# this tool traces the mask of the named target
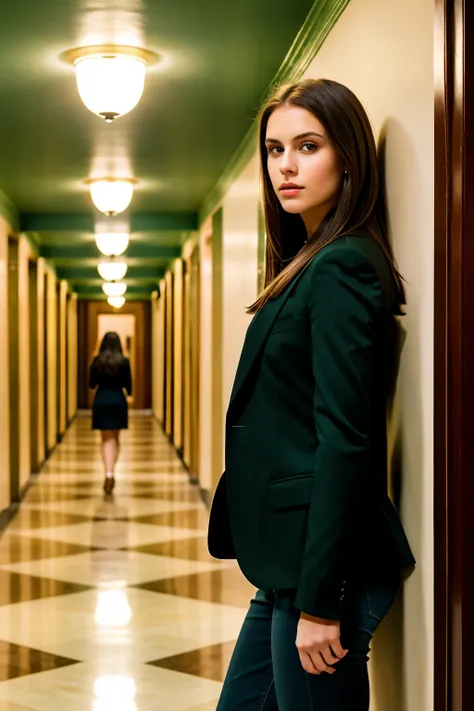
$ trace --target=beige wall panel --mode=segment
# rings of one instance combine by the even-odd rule
[[[174,270],[174,306],[173,310],[174,332],[174,368],[173,417],[174,421],[173,428],[173,441],[176,448],[181,451],[183,444],[183,379],[184,375],[183,368],[183,291],[184,287],[183,270],[183,261],[179,259],[175,261]]]
[[[47,434],[49,451],[57,445],[58,424],[57,391],[57,371],[58,367],[57,346],[57,297],[56,288],[57,280],[54,273],[47,267],[47,286],[46,301],[47,323],[46,333],[47,343],[47,382],[48,396],[47,409],[48,427]]]
[[[212,449],[212,491],[214,491],[224,469],[225,441],[225,433],[224,429],[225,413],[223,406],[223,371],[224,303],[224,278],[223,211],[221,207],[213,216],[212,233],[212,365],[212,431],[211,435]]]
[[[200,424],[199,433],[199,480],[201,488],[212,493],[213,489],[212,474],[212,337],[212,218],[208,218],[202,225],[200,233],[200,252],[201,258],[200,281],[200,339],[199,404],[199,420]]]
[[[38,261],[37,292],[38,349],[37,373],[38,391],[37,401],[38,405],[38,413],[37,417],[38,425],[38,463],[41,464],[45,458],[45,390],[44,369],[45,365],[44,361],[45,345],[45,323],[44,319],[45,303],[46,294],[44,281],[45,273],[45,262],[41,257]]]
[[[168,271],[165,278],[166,286],[166,309],[165,328],[166,334],[165,338],[166,344],[165,348],[166,388],[165,428],[165,432],[167,436],[171,437],[173,433],[173,402],[174,380],[173,332],[173,273]]]
[[[19,485],[21,491],[29,480],[31,469],[30,431],[30,328],[29,275],[29,260],[31,253],[31,249],[26,237],[22,234],[19,239],[19,246],[18,303],[19,311],[17,315],[19,326]]]
[[[157,293],[154,299],[152,308],[153,330],[153,365],[152,372],[153,394],[153,409],[154,415],[163,425],[164,419],[164,360],[165,352],[164,348],[165,338],[165,310],[164,305],[165,281],[161,279],[159,297]]]
[[[6,405],[9,401],[9,359],[8,344],[9,340],[8,319],[8,236],[10,228],[0,216],[0,401],[1,405],[0,410],[0,510],[7,508],[10,502],[10,473],[9,409]]]
[[[183,459],[188,468],[190,467],[191,444],[191,358],[191,305],[190,301],[191,293],[191,261],[189,258],[186,262],[186,267],[184,279],[183,323],[183,399],[183,435],[182,439],[183,443]]]
[[[245,335],[252,316],[246,313],[246,308],[257,298],[259,242],[259,162],[255,156],[240,174],[226,195],[223,204],[223,290],[222,294],[224,315],[222,336],[223,362],[222,412],[225,415]],[[224,418],[221,425],[224,432],[225,422]]]
[[[67,337],[68,341],[67,350],[67,373],[68,387],[67,410],[67,419],[69,423],[77,412],[78,374],[78,309],[77,294],[73,293],[68,301],[67,328]]]
[[[159,326],[158,322],[159,318],[158,311],[158,293],[153,291],[151,302],[151,318],[152,340],[152,365],[151,369],[152,373],[152,411],[154,417],[158,418],[158,349],[157,345],[158,341],[158,334]]]
[[[60,284],[59,325],[59,363],[60,401],[58,429],[60,434],[63,435],[67,426],[67,329],[67,301],[68,285],[66,281],[62,280]]]
[[[165,301],[166,283],[164,279],[160,281],[160,297],[158,303],[159,326],[158,331],[158,349],[159,359],[158,363],[159,367],[158,373],[159,377],[158,382],[158,389],[159,403],[158,416],[161,422],[164,423],[165,415],[164,403],[165,391],[165,346],[166,316],[166,305]]]

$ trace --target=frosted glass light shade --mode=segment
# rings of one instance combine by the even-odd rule
[[[106,281],[121,281],[125,277],[128,268],[126,263],[122,261],[106,261],[99,263],[98,268],[99,275]]]
[[[118,296],[122,296],[126,293],[127,287],[124,282],[107,282],[102,285],[102,288],[105,294],[110,297]]]
[[[75,64],[76,70],[76,78],[79,95],[85,106],[92,112],[109,122],[131,111],[139,102],[143,94],[147,64],[143,59],[134,56],[93,54],[79,58]]]
[[[122,296],[110,296],[107,298],[107,302],[113,307],[118,309],[122,307],[125,303],[125,298]]]
[[[129,234],[125,233],[97,233],[95,237],[97,246],[100,252],[106,256],[119,256],[127,249],[129,242]]]
[[[130,204],[133,197],[134,189],[134,181],[125,179],[113,179],[109,178],[90,181],[90,193],[92,201],[98,210],[109,216],[118,214],[126,210]]]

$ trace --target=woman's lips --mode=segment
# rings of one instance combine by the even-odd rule
[[[288,197],[299,195],[303,188],[290,187],[288,188],[280,188],[280,193]]]

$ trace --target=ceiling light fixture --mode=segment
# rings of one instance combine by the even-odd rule
[[[133,179],[113,178],[90,179],[86,183],[89,187],[91,198],[96,208],[108,216],[116,215],[126,210],[130,204],[133,197],[135,184],[138,182]]]
[[[122,261],[117,261],[112,260],[108,261],[103,261],[99,263],[98,267],[98,271],[101,278],[108,282],[117,281],[121,281],[125,277],[128,268],[126,263]]]
[[[129,242],[129,233],[96,233],[95,238],[97,247],[102,254],[106,256],[118,256],[124,253],[128,246]]]
[[[122,296],[110,296],[107,298],[107,302],[113,307],[117,309],[121,308],[125,303],[125,298]]]
[[[126,293],[127,287],[124,282],[107,282],[102,285],[102,288],[106,296],[113,297],[118,296],[122,296]]]
[[[143,93],[147,67],[159,61],[158,54],[140,48],[120,45],[99,45],[68,50],[61,55],[62,60],[75,66],[78,91],[82,101],[89,110],[101,117],[108,123],[132,110],[139,102]]]

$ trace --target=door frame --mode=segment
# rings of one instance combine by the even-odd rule
[[[474,452],[472,444],[474,430],[474,335],[472,328],[472,315],[474,306],[474,83],[468,79],[474,68],[474,7],[471,0],[436,0],[435,11],[435,277],[434,312],[434,589],[434,711],[465,711],[474,707],[474,691],[472,634],[474,630],[474,566],[472,562],[472,544],[474,513]]]

